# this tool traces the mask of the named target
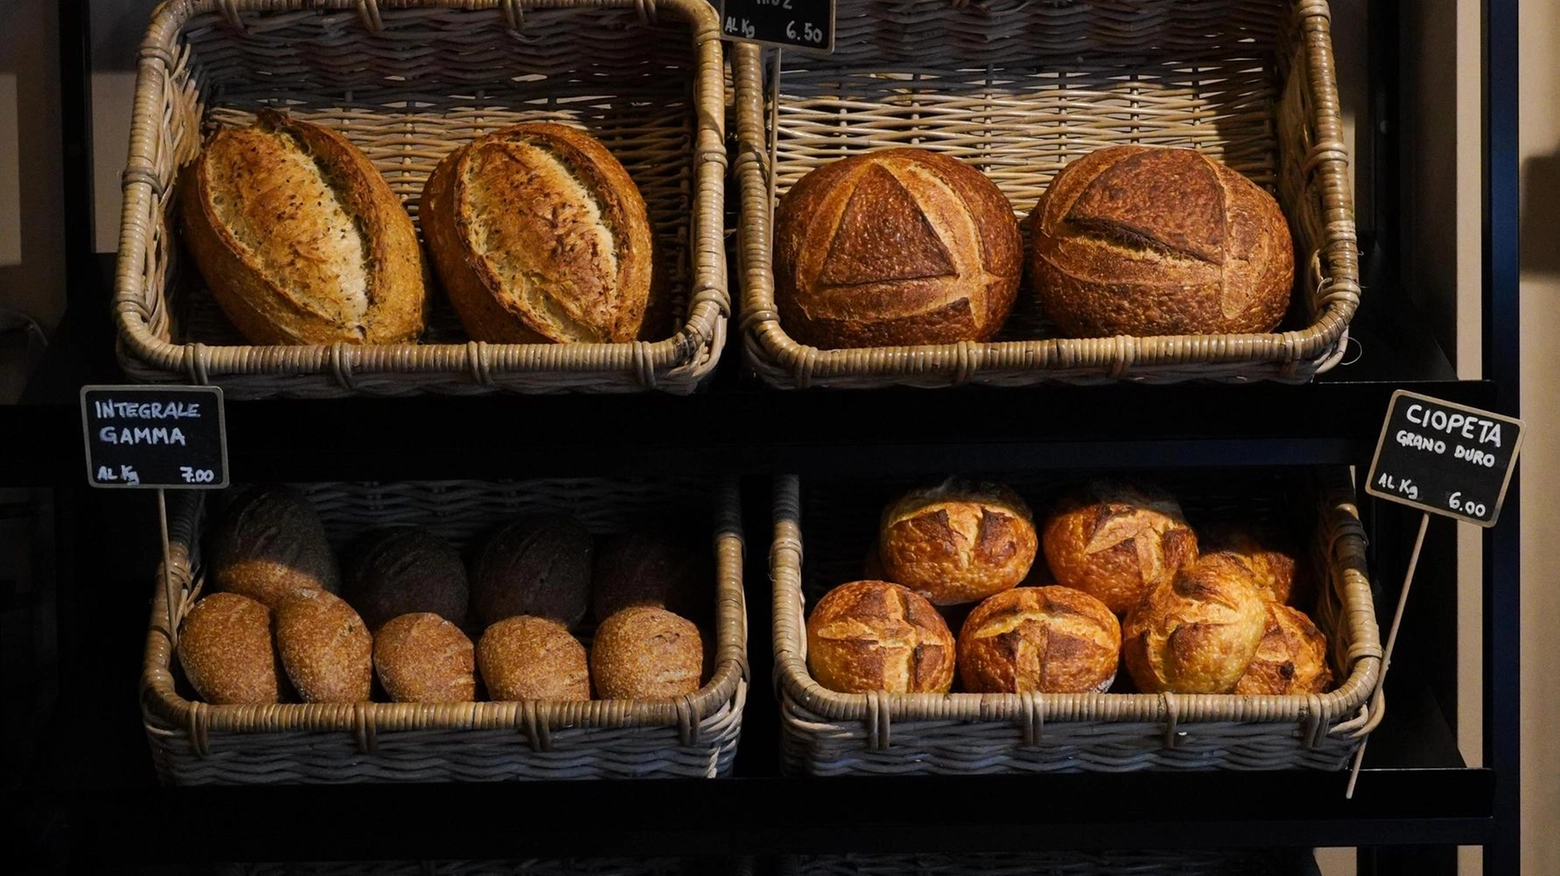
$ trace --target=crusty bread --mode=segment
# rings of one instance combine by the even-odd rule
[[[1261,332],[1273,331],[1286,313],[1294,280],[1294,247],[1285,217],[1273,196],[1237,172],[1191,150],[1125,145],[1098,150],[1065,166],[1040,201],[1031,220],[1033,279],[1046,313],[1066,335],[1078,337]]]
[[[694,693],[702,683],[705,652],[703,641],[695,624],[664,609],[640,605],[627,608],[611,616],[598,627],[590,651],[590,674],[599,695],[605,699],[649,699],[679,696]]]
[[[339,590],[339,570],[322,525],[309,502],[299,491],[286,487],[259,487],[248,490],[226,508],[211,533],[209,543],[209,575],[217,590],[242,594],[274,608],[296,592],[321,589],[332,592]]]
[[[957,662],[961,680],[968,692],[1019,693],[1027,692],[1070,693],[1107,690],[1115,678],[1121,645],[1120,625],[1114,614],[1100,601],[1070,587],[1021,587],[999,593],[980,603],[963,623],[959,636]]]
[[[495,623],[484,632],[477,646],[476,656],[479,669],[490,700],[509,701],[531,699],[558,700],[590,700],[590,678],[586,648],[557,622],[549,619],[517,615]]]
[[[931,603],[906,587],[888,582],[867,580],[842,584],[821,597],[807,621],[808,667],[813,678],[825,688],[846,693],[885,691],[894,693],[947,692],[953,684],[957,644],[946,623]]]
[[[411,218],[369,159],[343,137],[330,129],[262,109],[253,128],[222,128],[211,136],[181,182],[184,240],[222,310],[249,341],[258,344],[398,343],[415,341],[424,328],[427,306],[423,259]]]
[[[1267,604],[1251,581],[1248,567],[1237,558],[1227,554],[1209,554],[1154,588],[1129,615],[1123,629],[1123,654],[1133,681],[1142,692],[1230,693],[1257,652],[1267,626]]]
[[[571,630],[585,617],[589,602],[593,547],[590,535],[578,521],[564,515],[542,514],[523,517],[502,528],[485,543],[475,561],[471,585],[472,610],[482,629],[511,616],[530,615],[555,619]]]
[[[1036,554],[1038,541],[1030,509],[1018,494],[999,484],[950,479],[937,486],[908,492],[886,508],[880,520],[879,557],[889,580],[908,587],[938,606],[976,601],[1019,584],[1028,573]]]
[[[370,700],[373,673],[372,660],[373,641],[367,626],[347,602],[325,591],[303,591],[286,599],[274,613],[276,646],[285,674],[303,702],[357,702]]]
[[[604,539],[595,553],[592,577],[592,612],[598,622],[631,605],[647,605],[664,608],[686,618],[703,619],[710,615],[713,601],[713,566],[707,552],[666,533],[638,532],[617,535]]]
[[[458,625],[465,624],[469,597],[466,568],[460,554],[447,542],[427,530],[410,527],[398,527],[371,533],[359,546],[357,555],[350,564],[343,595],[360,613],[370,629],[376,630],[395,617],[408,613],[433,612]]]
[[[1266,607],[1267,615],[1265,631],[1256,653],[1234,688],[1235,694],[1299,695],[1325,693],[1334,680],[1327,659],[1327,640],[1310,618],[1300,611],[1271,601]]]
[[[1078,589],[1101,600],[1117,615],[1125,615],[1148,591],[1171,578],[1177,570],[1197,559],[1199,543],[1173,496],[1149,485],[1097,478],[1084,483],[1057,502],[1044,527],[1042,542],[1045,558],[1057,584]]]
[[[374,666],[385,692],[396,702],[469,702],[475,699],[475,669],[474,648],[469,638],[455,625],[434,613],[413,613],[394,618],[378,630],[374,638],[373,652]]]
[[[1248,564],[1255,583],[1265,598],[1286,605],[1294,604],[1304,588],[1297,587],[1298,572],[1292,540],[1279,530],[1267,526],[1229,521],[1221,521],[1202,528],[1199,534],[1199,546],[1208,553],[1221,552],[1235,554]]]
[[[578,129],[554,123],[525,123],[485,135],[452,152],[438,165],[425,186],[419,217],[440,279],[468,334],[475,340],[512,343],[557,342],[627,342],[637,338],[645,319],[654,279],[653,238],[645,203],[627,171],[600,142]]]
[[[933,344],[989,339],[999,330],[1011,310],[1022,271],[1022,239],[1012,207],[998,187],[977,170],[949,156],[918,149],[888,149],[834,161],[807,174],[782,197],[775,214],[774,257],[775,298],[785,330],[795,341],[824,348]]]
[[[281,673],[273,646],[271,612],[261,603],[236,593],[214,593],[202,599],[191,608],[180,625],[177,653],[185,675],[201,698],[210,704],[266,704],[280,702]]]

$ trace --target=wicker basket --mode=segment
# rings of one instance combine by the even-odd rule
[[[1379,673],[1381,649],[1365,565],[1365,544],[1346,473],[1330,471],[1316,479],[1286,475],[1161,479],[1180,499],[1192,524],[1231,514],[1271,521],[1315,536],[1303,565],[1320,593],[1312,617],[1329,638],[1337,689],[1320,696],[1273,696],[1150,694],[843,694],[824,689],[808,674],[804,608],[834,585],[858,579],[883,506],[907,485],[844,479],[810,484],[804,493],[793,475],[776,481],[774,542],[769,556],[774,587],[774,650],[782,717],[783,764],[788,772],[811,774],[951,774],[1164,769],[1341,769],[1381,717],[1380,699],[1369,705]],[[1021,477],[1003,479],[1044,509],[1045,487]],[[802,566],[804,520],[811,537]],[[1313,509],[1307,520],[1292,509]]]
[[[569,512],[598,534],[644,527],[666,518],[708,523],[713,531],[715,645],[712,675],[697,693],[663,700],[521,701],[430,705],[407,703],[212,705],[193,700],[175,673],[165,587],[156,587],[142,678],[143,717],[158,774],[166,784],[468,781],[654,777],[714,777],[728,774],[734,759],[747,688],[746,619],[742,586],[743,547],[735,483],[721,484],[712,503],[709,482],[587,479],[502,483],[327,484],[303,486],[337,547],[364,531],[397,523],[421,526],[463,547],[493,525],[524,512]],[[198,541],[205,517],[199,496],[185,493],[170,520],[171,569],[177,617],[180,621],[199,595],[203,583]]]
[[[124,195],[114,306],[121,366],[135,381],[221,384],[232,398],[558,391],[692,391],[712,372],[724,343],[728,310],[723,233],[725,155],[722,57],[714,11],[702,0],[171,0],[158,9],[142,47]],[[603,141],[629,171],[644,194],[680,320],[660,341],[610,344],[493,344],[469,341],[441,293],[422,344],[249,346],[224,317],[176,241],[177,170],[199,153],[203,124],[248,124],[255,110],[269,105],[338,130],[368,155],[415,218],[424,181],[444,155],[483,132],[524,121],[551,120],[582,126]]]
[[[740,45],[733,50],[739,148],[736,165],[741,191],[742,336],[748,361],[766,381],[781,387],[942,386],[967,382],[1007,385],[1208,379],[1303,382],[1339,361],[1359,295],[1356,237],[1331,46],[1329,10],[1322,0],[838,0],[836,52],[826,57]],[[842,157],[894,146],[917,146],[959,157],[987,174],[1026,217],[1061,167],[1094,149],[1128,143],[1189,147],[1219,159],[1275,192],[1289,220],[1297,246],[1297,282],[1290,315],[1276,333],[1063,339],[1044,320],[1026,275],[1014,314],[994,342],[828,350],[798,344],[787,334],[776,310],[771,258],[773,205],[804,173]]]
[[[1302,849],[1276,849],[1272,850],[1120,851],[1091,852],[1061,851],[1010,853],[985,852],[955,855],[945,854],[864,854],[808,856],[783,860],[779,869],[780,876],[947,876],[951,874],[978,874],[982,876],[1178,876],[1311,876],[1318,872],[1310,851]]]
[[[222,865],[216,868],[217,876],[679,876],[683,874],[699,874],[703,876],[736,876],[741,868],[680,858],[575,858],[477,861],[420,861],[255,863]]]

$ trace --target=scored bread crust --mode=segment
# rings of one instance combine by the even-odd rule
[[[951,688],[955,673],[956,641],[945,620],[929,601],[902,585],[883,581],[865,580],[839,585],[821,598],[806,621],[808,669],[814,679],[825,688],[844,693],[862,693],[882,690],[894,693],[947,692]]]
[[[525,123],[490,133],[450,153],[440,162],[425,186],[421,211],[422,225],[439,277],[470,338],[503,343],[572,342],[620,343],[636,340],[644,326],[655,280],[653,236],[645,202],[627,171],[601,143],[582,131],[555,123]]]
[[[1043,587],[1022,587],[999,593],[981,602],[967,618],[959,632],[957,664],[965,689],[970,692],[1017,693],[1078,693],[1106,690],[1116,674],[1121,644],[1120,622],[1102,602],[1080,591],[1055,585]]]
[[[1267,606],[1267,626],[1255,655],[1234,688],[1235,694],[1299,695],[1324,693],[1331,685],[1333,678],[1327,659],[1327,640],[1306,614],[1288,606],[1270,602]]]
[[[1018,585],[1030,571],[1039,544],[1030,508],[1016,492],[1000,484],[951,479],[935,487],[911,491],[886,508],[880,521],[879,558],[888,580],[904,585],[939,606],[976,601]]]
[[[1059,501],[1045,523],[1041,541],[1046,562],[1057,583],[1083,591],[1100,600],[1119,616],[1128,613],[1149,592],[1199,557],[1198,539],[1186,521],[1179,504],[1169,493],[1148,485],[1105,479],[1087,481]]]
[[[428,306],[423,258],[411,217],[367,157],[341,135],[329,129],[270,110],[260,110],[253,128],[221,128],[209,138],[200,156],[185,169],[181,207],[184,240],[219,306],[247,340],[257,344],[377,344],[415,342],[425,326]],[[343,289],[344,280],[327,266],[335,247],[360,257],[364,289]],[[308,204],[305,193],[323,186],[352,220],[349,228],[331,227],[323,198]],[[242,212],[243,224],[223,220],[228,204]],[[299,169],[318,176],[312,181],[295,175]]]
[[[1123,655],[1132,679],[1141,692],[1230,693],[1257,652],[1267,626],[1268,605],[1251,582],[1247,565],[1229,554],[1209,554],[1150,592],[1128,617],[1123,629]]]

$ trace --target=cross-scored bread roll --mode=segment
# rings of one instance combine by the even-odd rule
[[[1295,552],[1290,539],[1271,527],[1224,521],[1203,528],[1199,535],[1199,546],[1210,553],[1219,552],[1231,553],[1241,558],[1250,568],[1254,582],[1266,599],[1282,604],[1293,604],[1298,594],[1297,579],[1298,574]]]
[[[396,702],[421,702],[426,703],[469,702],[475,699],[475,665],[474,648],[469,638],[455,625],[434,613],[413,613],[394,618],[378,630],[373,643],[374,666],[385,692]]]
[[[1036,555],[1038,540],[1030,510],[1022,498],[1004,485],[951,479],[935,487],[911,491],[892,503],[882,514],[879,539],[879,557],[888,579],[908,587],[937,605],[972,602],[1018,585],[1028,573]]]
[[[808,667],[814,679],[825,688],[846,693],[885,691],[896,693],[949,691],[953,683],[957,644],[946,623],[929,601],[904,586],[882,581],[856,581],[836,587],[819,600],[807,621]]]
[[[1198,557],[1198,541],[1173,496],[1149,485],[1101,479],[1088,481],[1059,501],[1047,521],[1042,538],[1045,557],[1056,583],[1096,596],[1118,615],[1124,615],[1138,603],[1145,593],[1167,580]]]
[[[1327,659],[1327,639],[1304,613],[1284,605],[1270,602],[1266,605],[1267,621],[1263,637],[1255,655],[1236,684],[1233,693],[1242,694],[1298,695],[1324,693],[1331,686],[1333,678]]]
[[[447,542],[427,530],[410,527],[398,527],[373,533],[361,544],[355,561],[348,564],[349,572],[344,590],[345,597],[360,613],[370,629],[376,630],[392,619],[406,613],[432,612],[458,625],[465,623],[469,597],[466,568],[460,554]]]
[[[259,602],[235,593],[214,593],[196,602],[180,624],[177,653],[185,675],[203,700],[212,704],[269,704],[280,701],[281,672],[273,646],[271,612]]]
[[[528,615],[552,618],[572,629],[584,618],[589,605],[593,552],[591,534],[577,521],[564,515],[540,514],[521,517],[497,532],[484,545],[474,562],[471,599],[474,617],[484,628],[510,616]]]
[[[628,607],[611,616],[598,627],[591,646],[589,658],[591,677],[600,696],[605,699],[649,699],[680,696],[697,692],[702,682],[705,653],[703,640],[695,624],[664,609],[643,605]]]
[[[1123,629],[1124,657],[1134,683],[1143,692],[1230,693],[1257,652],[1267,627],[1267,602],[1259,594],[1244,563],[1228,554],[1209,554],[1154,588],[1129,615]]]
[[[322,524],[304,495],[289,487],[262,487],[249,490],[226,508],[210,536],[210,576],[217,589],[247,596],[274,608],[297,592],[312,590],[338,591],[339,569]]]
[[[306,591],[291,596],[274,612],[276,645],[285,673],[303,702],[357,702],[370,700],[373,674],[372,656],[373,640],[367,626],[347,602],[325,591]]]
[[[1107,690],[1115,678],[1121,645],[1120,625],[1114,614],[1099,600],[1069,587],[1020,587],[994,595],[979,604],[964,622],[958,637],[958,669],[965,689],[970,692],[1043,693],[1069,693]]]
[[[590,680],[586,648],[555,620],[526,616],[516,616],[498,622],[487,628],[477,645],[476,656],[482,679],[491,701],[510,701],[530,699],[557,700],[590,700]]]

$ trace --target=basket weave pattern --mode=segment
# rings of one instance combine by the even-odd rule
[[[728,310],[723,233],[725,154],[722,62],[714,12],[700,0],[540,0],[522,5],[507,0],[172,0],[156,15],[141,50],[115,289],[120,364],[137,381],[221,384],[233,398],[558,391],[693,390],[713,369],[724,342]],[[203,129],[214,123],[246,125],[262,107],[285,108],[295,116],[334,128],[365,152],[416,219],[423,184],[442,157],[480,134],[524,121],[557,121],[585,128],[622,162],[644,195],[656,236],[660,268],[671,278],[676,319],[662,340],[612,344],[496,344],[468,341],[443,294],[433,290],[435,312],[422,344],[251,346],[229,324],[176,243],[178,171],[199,153]]]
[[[399,524],[423,527],[463,548],[501,522],[527,512],[573,513],[594,535],[625,531],[670,518],[710,522],[716,571],[714,663],[709,681],[694,694],[671,699],[439,704],[406,703],[211,705],[191,699],[173,672],[175,640],[168,627],[168,598],[159,582],[152,612],[142,679],[143,716],[158,774],[167,784],[434,781],[720,776],[729,773],[735,754],[747,688],[746,617],[742,586],[742,539],[735,484],[721,484],[712,508],[709,483],[580,479],[510,483],[327,484],[303,486],[337,548],[369,529]],[[204,579],[198,543],[206,515],[200,499],[184,494],[169,523],[176,618],[181,620],[200,595]]]
[[[1318,485],[1305,482],[1288,488],[1263,480],[1259,485],[1279,492],[1215,495],[1167,482],[1181,499],[1193,524],[1231,511],[1303,525],[1312,535],[1307,563],[1320,595],[1312,619],[1328,635],[1337,688],[1320,696],[1264,696],[1157,694],[842,694],[815,683],[806,666],[805,608],[833,586],[858,578],[883,502],[894,493],[845,482],[809,486],[805,498],[796,476],[776,480],[774,541],[771,549],[776,673],[781,702],[783,762],[787,771],[814,775],[867,774],[883,775],[1213,769],[1256,770],[1293,768],[1340,769],[1381,717],[1381,709],[1368,707],[1379,672],[1381,648],[1365,565],[1364,540],[1346,473],[1330,471]],[[1284,508],[1314,509],[1298,522]],[[1033,494],[1022,478],[1007,481],[1024,493]],[[808,561],[803,564],[804,520]]]

